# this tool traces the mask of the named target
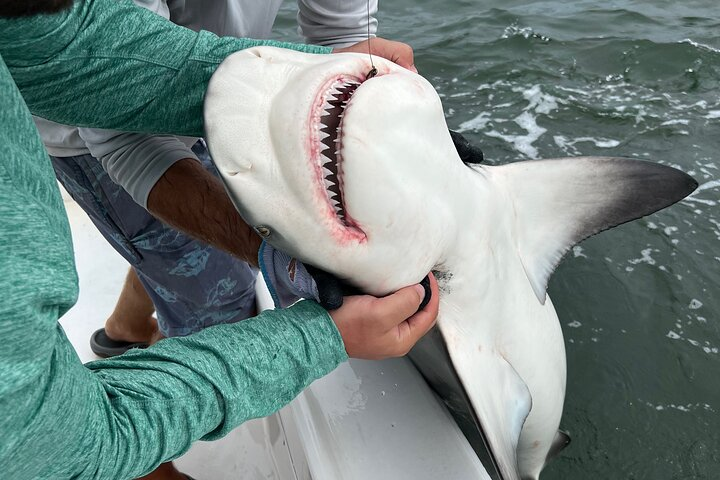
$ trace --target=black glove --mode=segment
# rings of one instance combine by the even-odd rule
[[[359,295],[363,294],[359,289],[345,282],[332,274],[309,265],[305,264],[305,268],[315,281],[318,293],[318,303],[327,310],[333,310],[342,306],[344,296]],[[425,295],[417,311],[422,310],[429,302],[431,298],[430,281],[429,276],[425,276],[420,283],[424,288]]]
[[[484,160],[484,155],[480,148],[471,144],[464,136],[457,132],[449,130],[452,140],[461,159],[464,163],[473,164],[481,164]]]

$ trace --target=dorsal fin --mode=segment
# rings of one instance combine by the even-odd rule
[[[599,232],[657,211],[680,200],[697,188],[697,182],[682,171],[656,163],[617,157],[578,157],[518,162],[498,167],[492,172],[505,183],[514,204],[516,241],[518,250],[527,276],[538,299],[544,304],[549,277],[565,253],[576,243]]]

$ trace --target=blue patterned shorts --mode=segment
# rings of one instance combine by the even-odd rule
[[[97,159],[88,154],[70,157],[51,157],[56,176],[76,202],[82,207],[105,238],[134,268],[155,306],[160,332],[167,337],[188,335],[209,326],[238,321],[253,315],[255,311],[255,299],[254,286],[257,273],[250,266],[227,253],[196,240],[162,223],[134,201],[126,191],[111,180]],[[203,146],[199,142],[193,149],[207,170],[218,175]]]

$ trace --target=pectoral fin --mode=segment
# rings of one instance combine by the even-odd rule
[[[469,345],[447,345],[439,329],[435,328],[420,341],[410,353],[410,357],[424,377],[445,403],[493,480],[519,480],[516,450],[521,430],[532,404],[528,388],[511,365],[500,356],[489,351],[481,352]]]
[[[565,253],[576,243],[596,233],[655,212],[680,200],[696,189],[697,182],[682,171],[656,163],[615,157],[580,157],[518,162],[493,168],[493,175],[504,184],[514,204],[516,244],[527,276],[538,299],[544,304],[549,277]]]
[[[503,479],[508,480],[520,480],[517,457],[517,449],[520,433],[532,406],[532,399],[527,386],[514,369],[504,358],[496,354],[486,353],[479,353],[476,357],[460,348],[451,350],[451,357],[455,358],[454,365],[467,391],[475,412],[497,464]],[[478,382],[478,378],[483,378],[483,382]]]

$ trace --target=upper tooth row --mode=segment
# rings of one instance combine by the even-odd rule
[[[326,189],[328,189],[329,191],[330,188],[335,186],[335,183],[331,181],[326,178],[323,179]]]
[[[347,88],[356,86],[361,83],[354,81],[348,81],[342,84],[336,84],[331,87],[327,92],[326,97],[336,95],[344,92]]]

